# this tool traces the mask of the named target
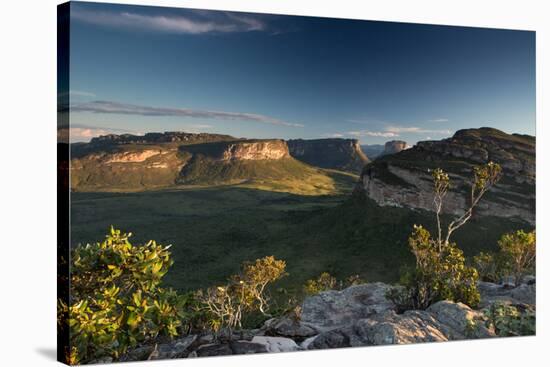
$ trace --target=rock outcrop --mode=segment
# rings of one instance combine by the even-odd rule
[[[474,166],[492,161],[500,164],[503,168],[503,178],[486,196],[477,207],[476,215],[513,218],[533,224],[535,220],[535,138],[523,135],[509,134],[490,128],[459,130],[452,138],[436,141],[420,142],[412,148],[394,154],[381,157],[364,168],[357,190],[363,192],[381,206],[394,206],[418,209],[433,210],[432,184],[430,169],[441,168],[449,173],[452,185],[443,205],[443,212],[453,214],[462,213],[467,204],[469,188]]]
[[[310,140],[296,139],[287,141],[290,153],[293,157],[308,164],[319,167],[360,173],[365,165],[369,160],[362,150],[357,139],[346,139],[334,138],[332,139],[318,139]]]
[[[440,301],[423,310],[410,310],[400,314],[396,313],[395,307],[384,297],[390,286],[383,283],[375,283],[352,286],[341,291],[327,291],[306,298],[302,305],[302,317],[286,316],[267,320],[262,328],[253,330],[243,330],[214,338],[212,334],[190,335],[174,340],[140,346],[131,350],[122,357],[122,361],[243,354],[280,352],[319,349],[397,344],[403,344],[486,338],[491,338],[496,336],[492,326],[487,326],[485,311],[491,304],[498,301],[517,306],[523,309],[535,310],[535,277],[526,277],[523,284],[517,287],[512,287],[506,283],[500,284],[480,282],[478,286],[481,296],[480,309],[473,309],[464,304],[447,301]]]
[[[180,152],[201,155],[214,161],[261,160],[276,160],[290,157],[288,146],[283,140],[272,139],[270,140],[248,140],[224,142],[218,142],[202,144],[186,145],[179,146]]]
[[[408,144],[404,141],[398,140],[393,140],[385,143],[383,153],[382,151],[381,155],[388,155],[398,153],[404,150],[409,148]]]
[[[391,287],[383,283],[368,283],[349,287],[341,291],[328,291],[306,298],[302,306],[301,322],[312,325],[319,330],[328,329],[349,324],[356,320],[366,318],[374,314],[382,313],[387,310],[393,310],[395,307],[393,303],[386,299],[385,295]]]

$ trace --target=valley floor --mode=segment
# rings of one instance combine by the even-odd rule
[[[379,207],[369,200],[350,197],[349,192],[331,196],[300,195],[240,187],[222,186],[216,187],[125,193],[71,193],[72,245],[102,241],[111,224],[124,231],[134,232],[132,243],[142,243],[152,239],[164,245],[171,244],[174,263],[165,278],[165,285],[184,292],[224,282],[228,276],[237,272],[241,263],[270,255],[286,261],[289,275],[276,285],[299,292],[305,280],[316,277],[323,272],[328,272],[341,279],[357,273],[363,280],[393,282],[398,280],[400,267],[412,261],[406,240],[414,223],[421,223],[429,227],[433,220],[432,214],[396,208]],[[494,249],[501,234],[515,228],[523,228],[521,224],[498,219],[487,218],[482,220],[474,220],[457,233],[456,240],[469,256],[483,250]]]

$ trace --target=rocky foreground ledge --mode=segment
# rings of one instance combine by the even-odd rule
[[[477,285],[481,295],[481,301],[478,309],[473,309],[463,304],[446,301],[437,302],[425,310],[413,310],[398,314],[394,304],[385,298],[385,294],[391,286],[379,282],[352,286],[341,291],[328,291],[306,298],[303,304],[300,318],[288,316],[267,320],[260,329],[238,331],[224,341],[216,341],[212,334],[191,335],[164,343],[145,345],[132,350],[122,357],[120,361],[127,361],[243,354],[277,352],[378,345],[403,344],[496,337],[494,330],[485,326],[483,311],[495,302],[503,302],[507,304],[536,309],[536,283],[534,277],[526,277],[525,282],[516,288],[507,283],[499,284],[481,282]],[[95,362],[111,362],[109,359]]]

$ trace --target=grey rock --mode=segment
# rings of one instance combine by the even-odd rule
[[[197,340],[197,335],[189,335],[189,336],[175,340],[172,342],[164,344],[158,344],[148,358],[150,360],[164,359],[179,358],[186,357],[189,353],[188,348]]]
[[[315,327],[290,317],[281,317],[267,320],[261,330],[263,335],[270,336],[279,336],[286,337],[301,341],[318,334],[320,332]]]
[[[435,342],[479,338],[486,338],[495,336],[494,332],[485,327],[482,313],[474,310],[463,304],[446,301],[442,301],[433,305],[425,311],[408,311],[403,314],[397,314],[392,310],[387,310],[382,313],[373,314],[366,318],[357,320],[353,324],[327,331],[322,333],[316,337],[308,340],[301,347],[309,349],[318,349],[395,344],[405,344],[425,342]]]
[[[426,311],[433,315],[438,322],[448,327],[447,336],[450,340],[458,340],[466,338],[486,338],[495,336],[494,332],[486,328],[484,324],[484,317],[482,312],[473,310],[465,304],[448,301],[440,301],[430,306]]]
[[[480,308],[485,308],[496,302],[501,302],[509,304],[516,304],[521,303],[528,304],[532,306],[536,306],[536,281],[534,277],[526,277],[523,284],[517,287],[511,287],[509,286],[486,282],[478,282],[478,289],[481,295]]]
[[[385,297],[386,292],[390,289],[389,285],[380,282],[357,285],[349,287],[341,291],[328,291],[306,298],[302,307],[301,321],[314,327],[319,330],[327,330],[351,324],[359,320],[370,316],[379,313],[394,309],[395,305]]]
[[[230,343],[231,351],[232,349],[233,354],[247,354],[264,353],[268,352],[266,345],[247,341],[235,341]]]
[[[536,305],[536,284],[526,284],[524,283],[510,291],[510,296],[515,300],[521,303],[525,303],[531,305]]]
[[[197,357],[214,356],[229,355],[234,354],[229,344],[205,344],[200,346],[196,350],[189,354],[189,358]]]
[[[298,345],[292,339],[280,337],[256,336],[252,339],[252,343],[260,344],[266,347],[267,352],[287,352],[299,350]]]

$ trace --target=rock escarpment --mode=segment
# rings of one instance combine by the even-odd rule
[[[393,140],[385,143],[384,147],[384,151],[380,154],[382,155],[386,155],[398,153],[404,150],[409,148],[408,144],[404,141],[398,140]]]
[[[291,156],[308,164],[319,167],[341,170],[359,173],[369,160],[362,150],[356,139],[342,139],[337,138],[333,139],[326,139],[304,140],[302,139],[288,140],[288,144]]]
[[[382,157],[366,166],[356,191],[363,192],[381,206],[394,206],[418,209],[433,210],[432,183],[430,171],[440,167],[449,173],[452,185],[443,207],[444,213],[459,214],[466,208],[473,167],[491,161],[498,163],[503,167],[503,178],[486,196],[480,203],[476,210],[477,215],[513,218],[534,224],[535,220],[535,137],[514,134],[510,135],[498,130],[489,128],[459,130],[452,138],[436,141],[425,141],[399,153]]]
[[[220,142],[180,146],[180,152],[201,155],[215,161],[257,160],[276,160],[290,157],[288,146],[283,140],[249,140]]]

